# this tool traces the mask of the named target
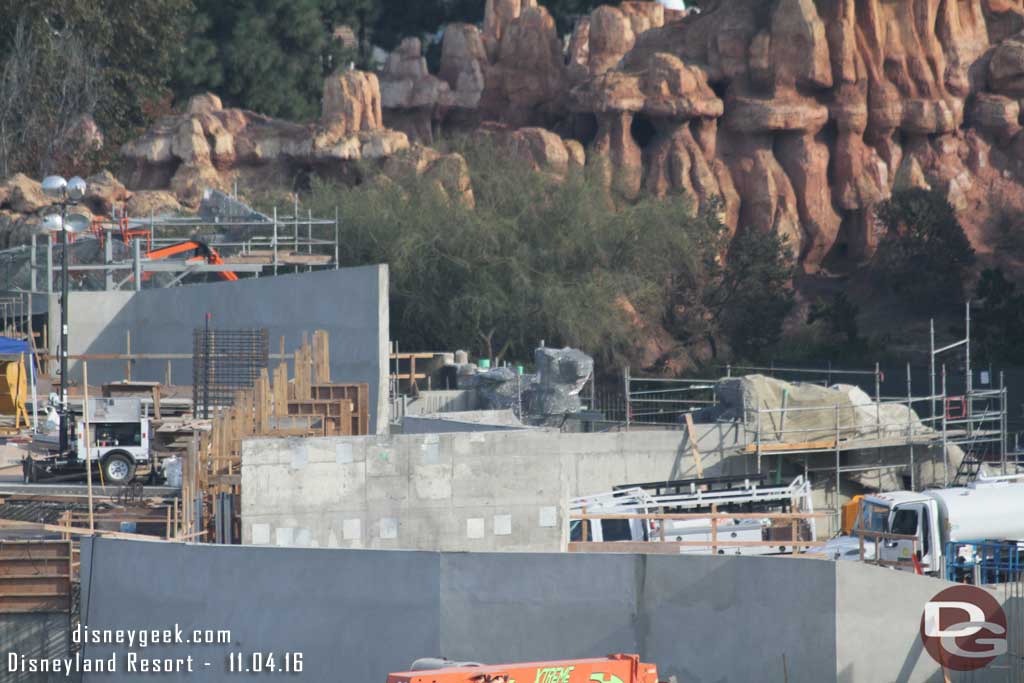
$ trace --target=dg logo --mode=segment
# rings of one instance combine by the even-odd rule
[[[958,671],[970,671],[985,667],[999,656],[1007,653],[1007,620],[1004,611],[994,596],[984,589],[969,585],[958,585],[946,589],[935,595],[925,606],[921,621],[920,632],[924,646],[929,655],[945,668]]]

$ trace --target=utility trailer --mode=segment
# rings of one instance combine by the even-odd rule
[[[26,484],[49,478],[71,479],[86,475],[86,462],[99,466],[101,479],[104,483],[123,484],[132,480],[139,467],[150,463],[150,420],[143,411],[142,402],[139,398],[90,398],[83,417],[76,417],[73,422],[72,447],[68,453],[60,453],[58,435],[38,434],[33,439],[33,454],[23,459],[23,473]],[[85,423],[88,419],[90,444],[87,450],[85,442]]]
[[[582,514],[611,515],[643,514],[647,515],[712,512],[712,504],[718,513],[812,513],[811,485],[800,475],[787,485],[769,485],[765,476],[726,476],[715,478],[691,479],[616,486],[612,491],[571,499],[569,505],[570,517]],[[707,545],[689,545],[680,547],[680,554],[711,554],[715,545],[719,554],[755,555],[792,553],[798,550],[789,541],[813,541],[817,539],[814,517],[798,524],[798,537],[794,540],[791,525],[774,527],[770,518],[737,519],[719,522],[713,531],[711,517],[681,520],[607,519],[591,520],[585,527],[579,519],[570,522],[570,542],[590,541],[597,542],[633,541],[654,542],[706,541]],[[778,541],[778,545],[749,545],[729,546],[730,542],[748,543]]]

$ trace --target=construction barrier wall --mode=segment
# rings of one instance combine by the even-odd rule
[[[925,601],[951,583],[867,566],[806,559],[715,556],[441,553],[398,551],[295,549],[165,544],[101,539],[83,542],[83,622],[91,628],[134,628],[231,629],[231,645],[155,645],[139,652],[144,657],[195,657],[195,673],[161,675],[163,681],[218,681],[249,677],[224,675],[228,653],[274,652],[279,663],[285,652],[302,652],[304,671],[296,680],[383,683],[388,672],[405,670],[415,658],[437,655],[492,663],[599,656],[614,652],[636,652],[659,667],[662,680],[674,675],[679,682],[762,681],[813,683],[867,681],[942,682],[942,671],[921,648],[918,630]],[[1006,680],[998,658],[989,668],[972,674],[972,681]],[[91,658],[127,650],[104,645],[85,648]],[[124,673],[117,676],[85,676],[84,681],[130,680]]]
[[[211,313],[211,327],[226,329],[268,329],[271,355],[278,352],[280,336],[284,336],[286,354],[300,345],[303,336],[321,328],[329,332],[332,381],[370,384],[371,431],[382,431],[388,421],[377,417],[387,415],[388,347],[389,340],[388,273],[386,264],[243,280],[134,291],[72,292],[69,299],[69,354],[125,354],[129,332],[132,353],[192,354],[192,331],[205,325],[205,313]],[[89,363],[90,381],[96,383],[125,379],[126,361],[98,360]],[[132,377],[137,380],[164,381],[167,368],[167,360],[140,360],[133,363]],[[48,344],[53,355],[57,351],[60,315],[59,296],[50,296]],[[191,360],[172,360],[171,383],[189,385],[193,381]],[[80,364],[72,361],[68,371],[73,381],[81,381]]]

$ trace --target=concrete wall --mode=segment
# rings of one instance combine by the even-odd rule
[[[260,545],[441,550],[504,550],[559,551],[565,545],[565,502],[571,497],[610,490],[614,485],[693,477],[696,472],[684,431],[655,431],[584,434],[564,434],[533,430],[307,439],[252,439],[243,443],[242,470],[243,542]],[[721,450],[735,436],[735,426],[698,425],[705,475],[748,473],[755,466],[750,458],[734,457],[723,460]]]
[[[130,332],[133,353],[192,353],[192,331],[203,326],[205,313],[212,313],[211,327],[229,329],[267,328],[272,353],[277,351],[280,337],[284,335],[287,353],[301,344],[302,334],[323,328],[329,332],[332,379],[339,382],[366,382],[370,384],[371,420],[378,430],[386,426],[386,419],[377,421],[377,416],[387,414],[387,392],[389,325],[387,265],[380,265],[193,285],[164,289],[145,289],[139,292],[73,292],[70,297],[69,346],[71,354],[124,353],[126,345],[126,332]],[[124,361],[95,361],[90,363],[90,381],[95,383],[124,379]],[[139,361],[133,369],[133,379],[164,380],[167,361]],[[56,354],[60,315],[58,296],[50,297],[49,318],[49,345]],[[172,382],[187,385],[192,383],[192,366],[189,360],[172,362]],[[82,377],[77,362],[71,364],[69,375],[76,381]]]
[[[7,683],[47,683],[58,680],[66,680],[63,675],[53,675],[37,673],[11,673],[8,667],[8,656],[11,652],[31,658],[66,658],[69,651],[69,614],[60,613],[0,614],[0,681]]]
[[[680,682],[769,681],[804,683],[899,681],[905,683],[942,680],[938,666],[920,650],[917,632],[924,603],[948,583],[866,566],[839,565],[821,560],[750,557],[448,553],[199,546],[85,539],[82,550],[83,620],[90,628],[167,627],[231,629],[231,646],[153,646],[142,653],[149,657],[193,655],[212,664],[189,675],[161,675],[165,681],[225,681],[224,662],[227,651],[303,652],[305,665],[302,681],[384,681],[388,672],[405,670],[416,657],[437,655],[492,663],[599,656],[614,652],[634,652],[658,666],[661,681],[675,675]],[[1006,672],[992,669],[974,673],[971,681],[1004,681]],[[111,646],[88,646],[86,656],[110,655]],[[129,680],[124,674],[101,680]]]

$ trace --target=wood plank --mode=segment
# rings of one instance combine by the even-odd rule
[[[64,596],[50,597],[40,596],[32,597],[6,597],[0,598],[0,614],[12,614],[54,612],[70,612],[70,596]]]
[[[836,441],[834,440],[826,440],[788,443],[762,443],[759,450],[763,453],[796,450],[809,450],[832,449],[836,447]],[[748,444],[744,449],[744,453],[749,454],[757,453],[757,444]]]

